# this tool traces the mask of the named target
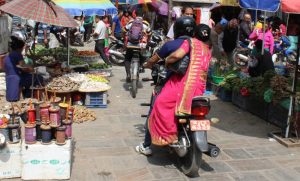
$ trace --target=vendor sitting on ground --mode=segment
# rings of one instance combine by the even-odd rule
[[[269,51],[264,51],[264,54],[262,54],[262,44],[263,44],[262,40],[258,40],[255,42],[255,46],[252,53],[254,59],[248,62],[249,67],[248,71],[250,76],[253,77],[261,76],[264,75],[265,72],[269,70],[274,70],[274,64],[272,60],[272,56]]]

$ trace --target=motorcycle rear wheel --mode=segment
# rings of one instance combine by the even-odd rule
[[[188,149],[188,152],[184,157],[180,158],[181,163],[181,167],[182,171],[186,176],[191,177],[198,177],[199,175],[199,173],[198,172],[201,165],[202,159],[202,152],[197,148],[196,143],[192,140],[194,139],[190,139],[191,143],[191,145]]]
[[[138,89],[139,74],[139,58],[137,58],[138,60],[135,60],[135,58],[133,58],[131,68],[131,94],[133,98],[136,98],[136,96]]]
[[[136,97],[138,86],[138,80],[132,80],[132,87],[131,94],[133,98],[137,98]]]

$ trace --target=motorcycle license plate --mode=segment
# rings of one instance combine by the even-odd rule
[[[197,131],[210,130],[210,120],[190,120],[190,127],[191,131]]]

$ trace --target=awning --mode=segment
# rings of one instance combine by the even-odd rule
[[[271,12],[275,12],[279,9],[280,1],[281,0],[239,0],[239,3],[242,8],[257,10],[259,10]],[[291,2],[296,0],[290,0]]]
[[[282,11],[286,13],[300,14],[300,1],[298,0],[282,0]]]
[[[239,6],[239,1],[237,0],[220,0],[219,3],[223,6]]]

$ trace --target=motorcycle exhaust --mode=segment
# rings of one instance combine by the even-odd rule
[[[241,60],[248,61],[248,57],[242,54],[237,54],[237,55]]]
[[[140,106],[150,106],[152,104],[148,103],[141,103]]]
[[[147,78],[142,78],[143,83],[144,82],[153,81],[153,79]]]
[[[215,145],[211,143],[208,143],[208,151],[206,152],[202,152],[205,154],[213,158],[216,158],[220,153],[220,149]]]
[[[124,55],[120,52],[113,50],[110,49],[109,52],[111,54],[117,57],[117,58],[124,59],[125,59],[125,55]]]

